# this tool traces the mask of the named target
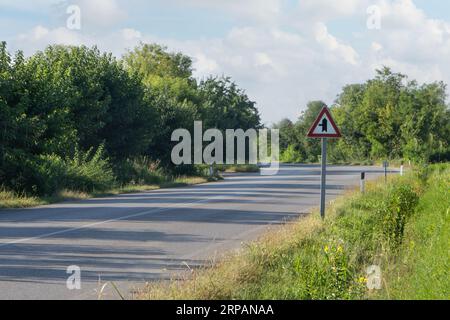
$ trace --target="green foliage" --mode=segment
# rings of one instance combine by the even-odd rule
[[[448,252],[450,241],[450,169],[448,165],[442,166],[434,166],[430,173],[426,190],[420,201],[416,212],[406,227],[402,258],[402,264],[408,266],[388,279],[390,283],[389,292],[384,293],[393,299],[447,300],[450,295],[450,262]]]
[[[205,128],[216,128],[224,131],[227,129],[243,129],[244,131],[248,129],[257,129],[261,128],[260,121],[260,116],[255,102],[251,101],[244,91],[237,86],[230,78],[224,77],[210,77],[200,82],[199,87],[199,94],[201,101],[200,112],[200,116],[199,120],[202,120]]]
[[[180,53],[167,52],[167,48],[153,44],[142,44],[125,55],[124,62],[130,74],[136,74],[142,79],[142,83],[146,89],[146,98],[147,104],[152,105],[156,111],[156,129],[148,148],[148,155],[154,159],[159,160],[164,168],[173,170],[177,173],[187,173],[196,168],[183,166],[171,169],[170,153],[176,143],[171,142],[171,136],[174,130],[183,128],[193,132],[193,123],[197,120],[203,122],[204,128],[216,128],[223,131],[227,129],[247,129],[260,127],[260,117],[254,103],[248,97],[229,77],[209,77],[199,83],[193,78],[192,59]]]
[[[157,185],[162,183],[165,179],[165,175],[163,171],[160,167],[158,162],[155,162],[144,156],[130,160],[123,161],[119,163],[115,164],[114,169],[118,181],[123,185],[129,185],[127,184],[136,185]]]
[[[151,121],[155,129],[147,147],[146,154],[166,168],[171,166],[170,156],[172,148],[175,144],[171,142],[171,136],[173,131],[180,128],[190,129],[198,112],[198,96],[197,83],[192,74],[192,59],[181,53],[169,53],[165,47],[154,44],[143,44],[128,52],[123,59],[128,72],[139,77],[142,85],[145,89],[145,103],[156,111]]]
[[[73,190],[85,192],[103,191],[112,188],[115,183],[115,178],[108,159],[104,156],[104,147],[100,146],[94,153],[93,149],[86,152],[76,150],[74,157],[64,159],[57,155],[44,155],[39,157],[36,162],[32,164],[33,180],[29,182],[31,186],[33,193],[40,195],[52,195],[62,190]]]
[[[305,300],[341,300],[346,299],[348,300],[357,298],[363,290],[363,286],[358,281],[355,277],[358,273],[351,261],[349,254],[341,244],[335,243],[322,246],[312,244],[312,250],[307,250],[306,254],[297,254],[295,258],[293,267],[297,277],[295,285],[295,296],[300,297]]]
[[[392,73],[390,69],[386,68],[378,71],[375,79],[369,81],[362,85],[352,85],[344,88],[337,101],[339,105],[334,111],[336,119],[343,132],[343,138],[338,143],[338,149],[344,150],[344,156],[348,159],[380,159],[384,158],[393,159],[403,158],[418,162],[429,161],[434,152],[447,150],[449,146],[450,115],[448,107],[445,103],[446,95],[446,86],[442,83],[425,84],[420,86],[414,81],[406,82],[406,76],[398,73]]]
[[[419,85],[414,81],[408,81],[405,75],[394,73],[387,67],[377,71],[376,77],[363,84],[354,84],[345,86],[338,97],[336,105],[331,108],[334,117],[343,134],[342,140],[331,140],[329,155],[333,162],[348,162],[366,160],[391,159],[407,159],[419,163],[430,162],[444,162],[450,160],[450,111],[446,102],[446,85],[441,82]],[[296,133],[286,129],[281,131],[281,151],[285,150],[292,144],[296,150],[303,150],[306,154],[305,160],[316,162],[320,151],[319,139],[305,139],[307,130],[323,105],[322,101],[308,104],[306,111],[294,126]]]
[[[191,58],[181,53],[171,53],[167,51],[167,48],[156,44],[142,44],[133,50],[128,52],[123,59],[126,66],[129,71],[140,76],[145,86],[156,92],[160,95],[173,98],[179,102],[191,101],[192,102],[196,100],[196,80],[192,77],[193,67]]]
[[[384,235],[384,239],[390,248],[394,250],[399,248],[403,242],[405,227],[408,221],[413,214],[418,203],[419,197],[411,185],[403,185],[401,184],[394,187],[392,191],[390,191],[389,198],[378,212],[379,217],[382,221],[380,226]]]
[[[311,126],[319,113],[325,105],[325,103],[321,101],[313,101],[308,104],[306,109],[295,124],[289,121],[284,120],[274,126],[274,128],[280,130],[280,144],[281,160],[287,162],[317,162],[318,158],[321,153],[321,147],[319,139],[308,139],[306,136]]]
[[[38,148],[32,152],[65,155],[73,153],[73,146],[78,145],[85,151],[104,143],[109,156],[121,158],[136,155],[144,150],[148,142],[148,134],[152,132],[151,121],[152,111],[143,102],[144,91],[140,84],[140,78],[129,75],[118,61],[109,54],[101,54],[97,48],[54,46],[50,46],[43,52],[39,52],[26,61],[23,69],[29,89],[19,98],[27,104],[26,116],[37,118],[42,127],[40,135],[35,138]]]
[[[303,160],[304,159],[302,154],[296,150],[295,149],[294,145],[289,145],[286,150],[282,153],[280,159],[282,162],[289,163],[301,163]]]
[[[111,180],[111,169],[103,160],[109,158],[117,181],[122,184],[159,184],[168,177],[188,174],[203,175],[203,169],[193,166],[173,166],[171,162],[171,151],[176,142],[171,142],[171,136],[174,130],[184,128],[193,131],[194,120],[203,120],[205,125],[223,130],[230,128],[259,128],[260,118],[254,102],[250,101],[243,90],[228,78],[209,78],[198,84],[192,73],[192,59],[181,53],[171,53],[165,48],[155,44],[142,44],[124,56],[121,62],[108,53],[102,53],[95,47],[51,46],[26,59],[20,51],[12,58],[3,41],[0,45],[0,180],[3,185],[18,192],[25,191],[32,194],[51,194],[63,188],[73,188],[77,191],[102,190]],[[91,154],[93,150],[101,150],[102,156]],[[99,172],[103,167],[104,175]]]

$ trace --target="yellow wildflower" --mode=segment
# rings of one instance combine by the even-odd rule
[[[359,283],[362,284],[366,284],[368,280],[366,277],[360,277],[358,280]]]

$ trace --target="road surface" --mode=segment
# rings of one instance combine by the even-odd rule
[[[119,297],[109,283],[99,296],[99,288],[105,283],[113,281],[127,298],[132,297],[132,288],[156,279],[167,279],[179,272],[205,263],[229,250],[239,248],[243,242],[255,239],[271,226],[278,225],[307,213],[319,204],[320,190],[320,166],[299,165],[295,166],[283,166],[277,176],[262,176],[258,174],[239,174],[226,176],[225,181],[183,188],[168,189],[60,204],[30,209],[0,211],[0,299],[115,299]],[[367,171],[369,179],[383,174],[381,168],[340,166],[329,167],[327,196],[329,201],[348,189],[359,185],[360,171]],[[68,266],[80,266],[82,290],[68,290],[66,284],[68,277],[67,270]]]

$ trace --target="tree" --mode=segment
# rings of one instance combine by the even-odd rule
[[[48,153],[63,154],[73,152],[75,146],[79,145],[82,150],[88,150],[92,147],[96,147],[105,142],[107,151],[110,156],[120,158],[126,158],[141,153],[148,143],[148,137],[151,132],[151,110],[143,104],[144,91],[140,83],[140,79],[131,75],[123,69],[122,65],[109,54],[101,54],[97,48],[56,46],[50,46],[43,52],[38,52],[27,61],[24,72],[29,76],[26,80],[29,89],[24,97],[28,102],[26,114],[30,117],[38,117],[43,125],[42,139],[35,153]]]
[[[176,99],[180,103],[189,102],[196,103],[196,93],[197,83],[192,74],[193,72],[192,59],[181,53],[174,53],[168,52],[167,48],[156,44],[142,44],[133,50],[124,55],[123,60],[128,70],[140,76],[145,86],[160,95]]]
[[[203,122],[205,128],[215,128],[224,131],[228,129],[242,129],[244,130],[261,128],[260,116],[255,102],[251,101],[245,92],[241,89],[229,77],[210,77],[200,82],[199,88],[199,95],[201,103],[199,117]]]
[[[322,101],[312,101],[307,104],[306,109],[301,115],[297,123],[295,128],[298,139],[305,156],[305,160],[312,162],[317,162],[318,158],[321,153],[321,145],[319,139],[313,139],[307,138],[307,134],[312,125],[316,119],[320,112],[326,104]]]
[[[420,87],[416,81],[408,81],[406,76],[398,73],[394,73],[387,67],[377,71],[376,77],[363,84],[347,85],[337,99],[338,107],[333,110],[336,120],[342,131],[343,137],[332,150],[332,154],[337,158],[350,160],[357,159],[405,158],[418,161],[427,161],[434,157],[441,157],[435,152],[445,154],[449,144],[449,126],[450,120],[448,107],[446,103],[446,86],[442,83],[425,84]]]
[[[288,149],[289,146],[294,145],[296,141],[294,124],[291,120],[287,119],[284,119],[274,125],[272,129],[278,129],[280,133],[280,151],[284,151],[284,150]]]
[[[193,75],[192,59],[180,53],[167,52],[167,48],[154,44],[142,44],[124,56],[124,62],[129,72],[140,76],[146,89],[146,102],[155,108],[157,114],[156,119],[157,127],[156,133],[147,153],[153,158],[160,160],[166,165],[170,165],[171,148],[175,145],[171,141],[172,131],[181,128],[193,131],[193,125],[196,120],[203,121],[204,128],[217,128],[221,130],[240,128],[246,130],[252,128],[260,128],[260,117],[255,105],[241,89],[228,77],[209,77],[198,84]]]
[[[122,58],[129,73],[138,76],[146,89],[145,100],[147,107],[155,111],[152,120],[155,125],[155,131],[151,142],[147,148],[147,154],[156,160],[160,160],[165,167],[171,166],[171,150],[174,145],[171,141],[171,136],[173,131],[180,128],[192,129],[198,110],[198,102],[197,83],[192,74],[192,59],[180,53],[169,53],[165,47],[154,44],[142,44],[128,53]]]

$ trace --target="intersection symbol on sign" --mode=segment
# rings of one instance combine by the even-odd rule
[[[313,138],[340,138],[341,134],[340,131],[332,117],[331,113],[327,107],[324,107],[308,133],[308,137]]]
[[[322,133],[327,133],[328,131],[328,120],[325,118],[324,118],[321,123],[320,125],[319,123],[319,127],[322,127]]]

